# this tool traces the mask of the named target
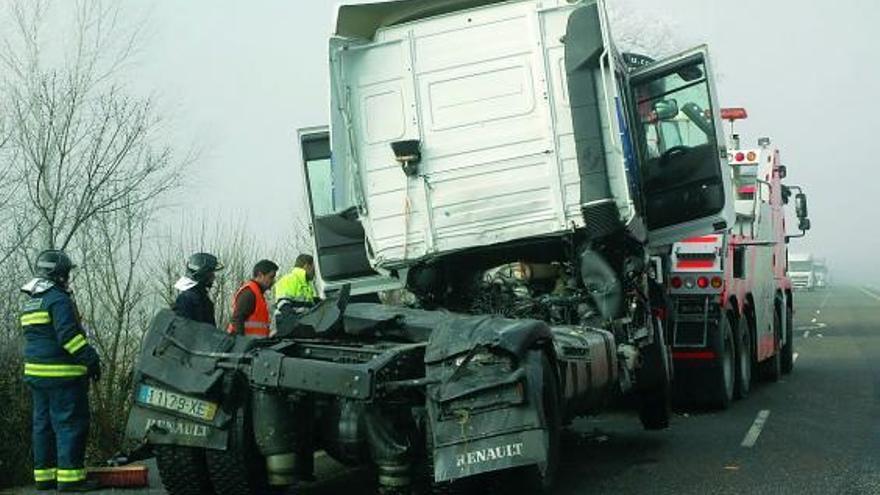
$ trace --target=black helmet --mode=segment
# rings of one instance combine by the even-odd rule
[[[208,253],[195,253],[188,258],[186,268],[188,277],[197,282],[201,283],[207,281],[209,274],[223,269],[224,265],[220,262],[216,256]]]
[[[37,257],[34,267],[34,271],[37,276],[57,282],[62,284],[68,281],[70,271],[77,267],[63,250],[43,250]]]

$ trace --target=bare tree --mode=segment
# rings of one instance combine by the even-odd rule
[[[125,32],[120,22],[120,5],[112,2],[83,2],[75,8],[73,42],[58,64],[51,64],[52,56],[43,50],[42,27],[48,4],[42,2],[18,2],[11,5],[13,30],[0,44],[0,68],[5,75],[0,86],[0,99],[6,102],[5,115],[9,146],[14,150],[13,173],[21,186],[16,199],[12,246],[29,244],[47,248],[67,248],[84,224],[95,216],[113,212],[128,205],[143,204],[177,186],[184,161],[175,160],[170,147],[156,143],[154,138],[162,123],[154,111],[151,98],[131,95],[117,77],[133,55],[139,31]]]
[[[86,224],[76,242],[78,258],[84,260],[77,278],[78,300],[84,322],[91,334],[90,340],[101,356],[105,372],[93,395],[94,423],[92,427],[95,452],[103,456],[111,455],[121,445],[124,423],[118,419],[126,417],[130,406],[133,368],[141,339],[147,329],[155,307],[149,282],[149,274],[141,263],[145,252],[146,232],[151,220],[149,211],[140,204],[127,203],[113,213],[96,216]]]
[[[19,301],[16,288],[26,279],[34,252],[50,247],[72,250],[80,265],[75,281],[80,307],[104,362],[104,376],[92,395],[94,433],[89,452],[105,457],[117,447],[125,419],[131,387],[131,371],[139,341],[156,306],[149,282],[151,278],[139,261],[144,257],[153,213],[167,192],[178,186],[182,172],[193,156],[178,157],[160,140],[164,122],[155,114],[153,97],[139,97],[128,91],[123,81],[137,49],[140,25],[125,27],[120,4],[107,0],[50,3],[39,0],[12,0],[0,6],[0,16],[7,14],[0,35],[0,326],[0,362],[0,398],[6,405],[0,436],[0,459],[21,459],[20,465],[3,465],[0,472],[27,480],[30,443],[27,439],[29,407],[21,376],[21,334],[17,320]],[[51,38],[45,35],[48,19],[53,19]],[[50,39],[66,43],[63,47],[51,47]]]

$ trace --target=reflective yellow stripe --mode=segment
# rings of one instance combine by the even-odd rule
[[[56,468],[51,468],[47,469],[34,469],[34,482],[50,481],[54,481],[56,478]]]
[[[75,353],[87,344],[87,342],[85,338],[82,334],[78,334],[71,339],[63,346],[65,350],[71,354]]]
[[[28,326],[42,324],[47,324],[51,323],[51,317],[48,311],[37,311],[39,312],[30,313],[22,315],[20,320],[22,326]]]
[[[24,374],[28,376],[52,378],[71,377],[83,376],[87,374],[87,367],[83,365],[55,364],[47,364],[25,363]]]
[[[62,482],[75,482],[82,481],[86,479],[86,471],[83,469],[57,469],[57,481]]]

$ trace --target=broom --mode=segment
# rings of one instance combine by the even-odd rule
[[[141,465],[130,465],[126,466],[88,468],[87,473],[89,479],[93,479],[99,482],[103,487],[122,488],[135,488],[148,486],[148,470],[147,466]]]

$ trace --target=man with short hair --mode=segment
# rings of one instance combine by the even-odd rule
[[[177,315],[191,320],[216,326],[215,315],[215,307],[208,294],[208,290],[213,286],[217,271],[223,270],[224,266],[215,255],[201,252],[191,255],[187,261],[186,268],[186,275],[180,278],[175,284],[175,288],[180,291],[172,307]]]
[[[263,294],[274,286],[278,265],[269,260],[261,260],[253,268],[253,278],[242,286],[236,293],[233,300],[231,320],[226,331],[231,334],[259,337],[268,337],[270,333],[270,317],[268,305]]]
[[[313,256],[306,254],[300,254],[295,261],[295,265],[292,271],[282,277],[278,282],[275,289],[275,300],[281,306],[283,302],[292,304],[300,313],[313,306],[317,301],[315,289],[313,285],[313,280],[315,276],[315,268]]]
[[[89,378],[96,381],[100,378],[100,359],[94,348],[89,344],[69,287],[69,273],[75,266],[65,252],[58,250],[45,250],[38,255],[34,270],[35,278],[20,289],[29,296],[22,309],[20,320],[26,342],[24,352],[24,380],[30,386],[33,403],[33,429],[34,477],[37,489],[82,492],[99,488],[95,482],[87,480],[84,462],[90,419],[88,398]]]

